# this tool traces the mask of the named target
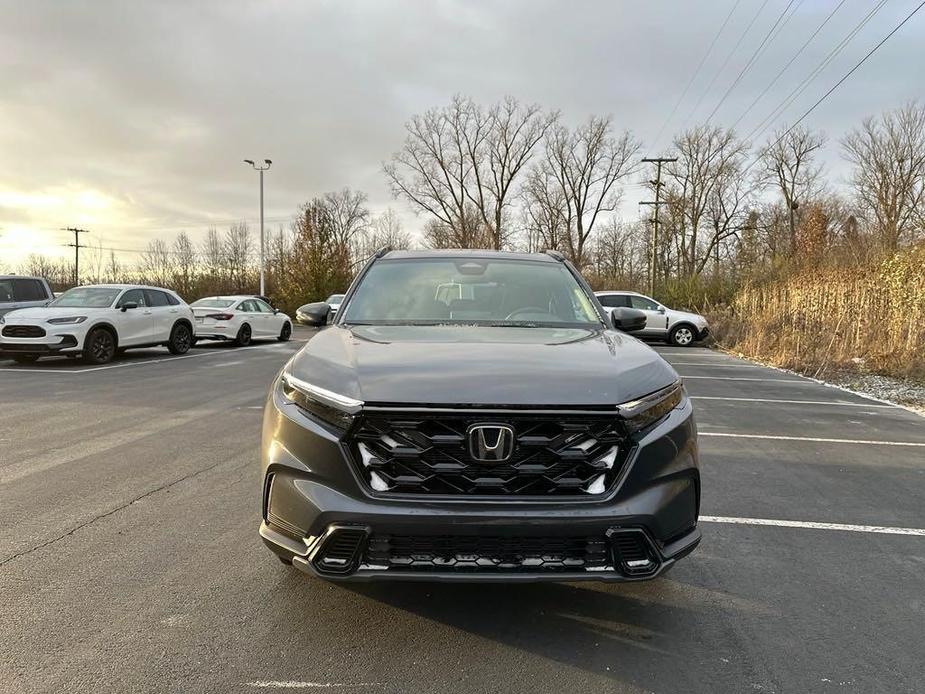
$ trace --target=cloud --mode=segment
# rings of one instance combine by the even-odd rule
[[[361,2],[150,2],[33,0],[6,6],[0,32],[4,60],[0,69],[0,151],[5,152],[0,188],[36,201],[28,210],[0,201],[0,232],[14,224],[52,230],[86,220],[96,234],[128,248],[143,247],[152,236],[185,229],[199,234],[212,222],[256,218],[256,179],[241,159],[270,157],[275,162],[267,177],[267,217],[286,220],[309,197],[348,185],[368,192],[373,208],[395,205],[412,228],[422,222],[391,197],[379,164],[400,146],[406,119],[461,92],[486,102],[508,94],[561,111],[565,120],[576,121],[592,113],[609,113],[649,145],[733,2],[566,3],[542,0]],[[925,24],[912,22],[809,121],[836,137],[866,115],[899,105],[922,91],[921,75],[908,73],[910,57],[918,55]],[[786,3],[770,2],[696,115],[687,114],[760,4],[743,1],[668,130],[690,125],[709,112]],[[716,115],[719,122],[732,122],[831,9],[829,3],[808,0],[801,7]],[[753,126],[854,26],[866,10],[847,3],[793,68],[742,125]],[[799,114],[909,10],[892,6],[878,14],[785,116]],[[70,199],[85,193],[108,201],[109,208],[90,213]],[[40,196],[68,189],[66,205],[44,205]],[[842,166],[834,142],[825,154],[834,168]],[[45,235],[34,250],[53,248],[59,239]],[[635,214],[634,197],[627,195],[626,214]]]

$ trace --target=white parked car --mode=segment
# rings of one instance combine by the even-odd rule
[[[79,286],[67,291],[46,306],[16,310],[0,317],[0,353],[22,363],[33,362],[43,356],[59,354],[70,356],[80,355],[90,363],[103,364],[112,360],[117,353],[130,348],[164,345],[174,354],[183,354],[189,350],[193,342],[193,311],[179,296],[167,289],[136,285],[113,284]]]
[[[344,294],[334,294],[329,296],[325,302],[330,306],[329,322],[333,322],[345,296]]]
[[[602,291],[594,293],[602,305],[607,310],[617,307],[629,307],[643,311],[646,315],[646,329],[633,333],[638,336],[663,338],[671,344],[678,346],[689,346],[694,342],[706,338],[709,333],[708,321],[702,315],[681,311],[673,310],[646,296],[635,292],[621,291]]]
[[[291,337],[292,322],[289,316],[273,308],[266,302],[254,296],[236,295],[207,297],[197,300],[191,306],[195,316],[195,340],[229,340],[240,346],[249,344],[252,339],[269,338],[285,341]]]

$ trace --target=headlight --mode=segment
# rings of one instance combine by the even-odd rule
[[[674,409],[681,405],[684,398],[684,390],[681,382],[675,382],[674,384],[638,399],[618,405],[618,412],[623,418],[627,427],[631,433],[636,433],[652,425],[663,418]]]
[[[316,386],[284,372],[281,385],[285,398],[313,416],[331,425],[343,430],[347,429],[353,421],[353,416],[361,410],[363,402]]]
[[[52,324],[77,324],[82,323],[88,318],[85,316],[72,316],[68,317],[51,318],[47,320],[47,323]]]

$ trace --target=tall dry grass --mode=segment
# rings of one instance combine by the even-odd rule
[[[848,367],[887,375],[925,377],[925,245],[920,245],[867,267],[839,268],[806,268],[787,278],[764,284],[747,284],[737,292],[730,305],[712,315],[716,340],[721,346],[784,367],[820,376],[830,369]]]

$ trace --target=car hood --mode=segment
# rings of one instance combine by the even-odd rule
[[[108,308],[40,307],[34,307],[14,310],[4,315],[4,319],[8,322],[29,322],[33,323],[46,321],[50,318],[72,316],[86,316],[91,317],[113,310]]]
[[[320,387],[373,404],[520,406],[605,406],[623,403],[666,386],[679,379],[672,367],[647,345],[623,333],[599,330],[454,326],[356,326],[348,328],[335,325],[318,333],[287,365],[292,375]]]

